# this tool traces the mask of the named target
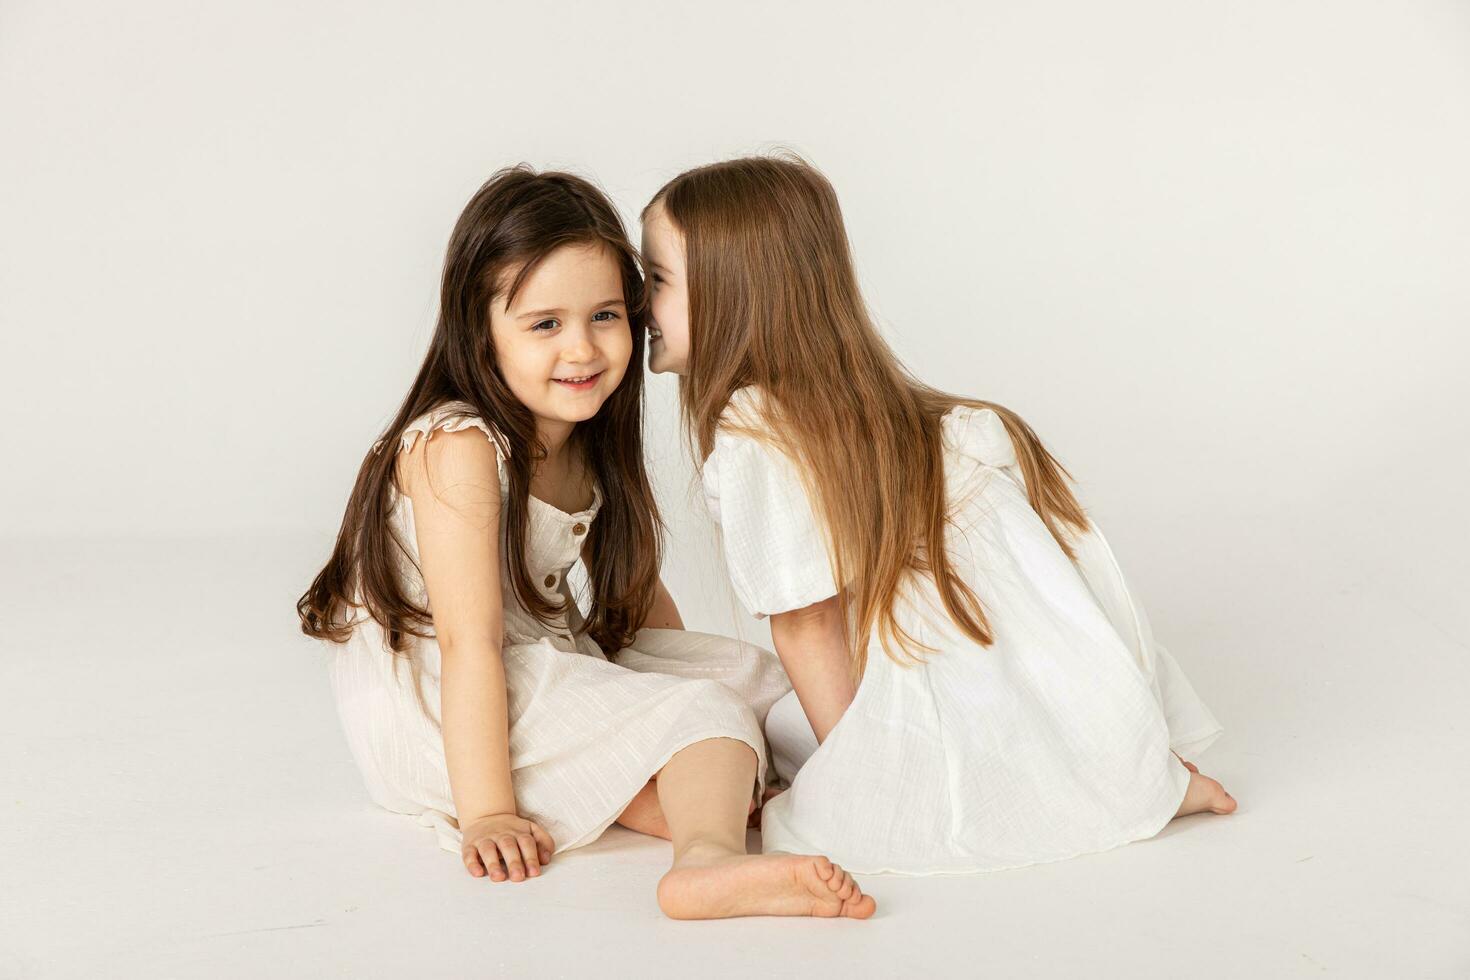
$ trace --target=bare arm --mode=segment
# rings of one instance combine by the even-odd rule
[[[847,647],[845,614],[840,594],[801,609],[776,614],[771,617],[771,632],[774,645],[819,743],[823,742],[853,700],[855,688],[850,677],[850,655]]]
[[[685,627],[674,600],[660,578],[656,580],[654,600],[647,615],[639,628],[685,629]],[[582,549],[582,560],[589,568],[591,564],[590,548],[591,543],[589,539]]]
[[[660,578],[657,582],[654,601],[647,616],[642,624],[643,628],[655,628],[683,630],[685,627],[675,602]]]
[[[450,786],[466,846],[462,855],[471,874],[522,880],[527,868],[549,860],[554,845],[545,831],[518,817],[510,770],[506,682],[501,652],[503,617],[500,588],[498,527],[500,492],[495,450],[482,432],[472,428],[457,432],[438,431],[400,456],[397,470],[401,489],[412,500],[419,557],[441,655],[441,718]]]

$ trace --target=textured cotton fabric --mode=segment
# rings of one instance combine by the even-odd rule
[[[937,651],[923,665],[899,666],[874,641],[856,698],[820,748],[793,693],[773,707],[766,724],[778,773],[793,786],[764,807],[762,831],[765,850],[825,854],[853,872],[923,874],[989,871],[1067,858],[1152,836],[1178,812],[1190,775],[1170,749],[1197,754],[1222,732],[1168,651],[1154,641],[1141,605],[1135,601],[1100,530],[1070,536],[1078,561],[1070,561],[1030,504],[1008,431],[993,410],[957,407],[942,419],[946,488],[954,519],[945,543],[956,572],[980,597],[995,639],[991,646],[978,646],[950,622],[931,578],[910,576],[896,609],[901,626]],[[732,585],[746,608],[758,618],[796,609],[837,594],[823,531],[792,461],[766,441],[721,427],[702,473],[706,498],[720,527]],[[760,392],[748,387],[735,394],[726,417],[748,424],[758,417]]]
[[[519,815],[539,823],[552,835],[558,853],[594,841],[616,818],[640,789],[679,749],[706,738],[727,737],[745,742],[758,754],[756,797],[766,781],[767,751],[762,725],[770,706],[791,688],[773,653],[732,639],[681,630],[645,629],[609,663],[590,636],[567,636],[580,619],[571,602],[568,614],[549,630],[521,607],[511,587],[502,506],[500,551],[504,630],[502,650],[506,676],[512,779]],[[412,639],[406,654],[394,655],[379,624],[365,618],[344,644],[333,645],[329,670],[344,733],[372,800],[386,809],[415,816],[436,829],[441,847],[457,852],[461,840],[448,778],[440,719],[440,649],[433,639]],[[531,496],[526,562],[533,583],[549,598],[567,597],[566,573],[577,560],[603,500],[596,487],[592,507],[571,515]],[[412,423],[398,448],[406,449],[437,430],[480,429],[498,449],[502,500],[510,489],[496,434],[468,405],[453,402]],[[395,493],[390,520],[405,553],[400,572],[408,594],[427,606],[428,596],[419,569],[411,499]]]

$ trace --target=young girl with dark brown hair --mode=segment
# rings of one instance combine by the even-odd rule
[[[771,654],[729,639],[682,631],[678,611],[660,581],[660,524],[643,460],[641,430],[645,293],[636,258],[611,203],[585,179],[521,167],[500,172],[475,193],[453,231],[444,269],[439,320],[427,356],[397,414],[361,466],[332,557],[297,605],[305,633],[332,642],[331,677],[348,743],[375,802],[438,827],[443,846],[459,851],[469,874],[498,881],[536,878],[555,853],[590,843],[616,820],[672,838],[675,862],[658,886],[659,906],[676,919],[762,914],[867,917],[875,907],[846,872],[822,856],[746,855],[746,819],[766,780],[763,716],[789,686]],[[574,601],[567,574],[580,558],[590,586],[585,617]]]
[[[1098,851],[1152,835],[1178,814],[1235,809],[1226,791],[1176,754],[1202,751],[1221,729],[1166,650],[1156,642],[1101,533],[1074,497],[1065,471],[1021,418],[998,404],[946,394],[913,378],[883,342],[859,293],[836,195],[816,169],[793,159],[749,158],[701,167],[678,176],[658,192],[644,213],[644,259],[652,279],[651,368],[681,374],[681,403],[737,594],[754,616],[769,616],[775,647],[794,685],[794,695],[772,709],[768,729],[777,761],[797,770],[792,786],[765,806],[762,827],[766,851],[822,850],[855,871],[919,874],[995,870]]]

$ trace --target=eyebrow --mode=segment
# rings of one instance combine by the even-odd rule
[[[535,316],[549,316],[558,315],[567,311],[562,308],[555,308],[526,312],[516,315],[517,319]],[[626,306],[624,298],[618,297],[595,304],[594,308],[599,309],[610,306],[617,305]]]
[[[648,267],[657,269],[663,272],[668,273],[670,270],[666,267],[655,261],[647,257],[645,252],[645,263]]]

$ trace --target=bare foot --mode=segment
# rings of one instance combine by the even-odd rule
[[[1237,807],[1237,803],[1218,781],[1191,770],[1190,781],[1183,801],[1175,816],[1177,817],[1207,811],[1222,814],[1232,813]]]
[[[716,849],[698,854],[691,848],[661,880],[656,891],[660,907],[668,917],[679,919],[700,919],[768,915],[869,918],[877,905],[871,897],[864,895],[856,881],[842,869],[824,856],[766,855],[743,855]]]
[[[1197,767],[1189,761],[1185,760],[1176,752],[1175,755],[1188,770],[1193,773],[1198,773],[1199,771]]]

